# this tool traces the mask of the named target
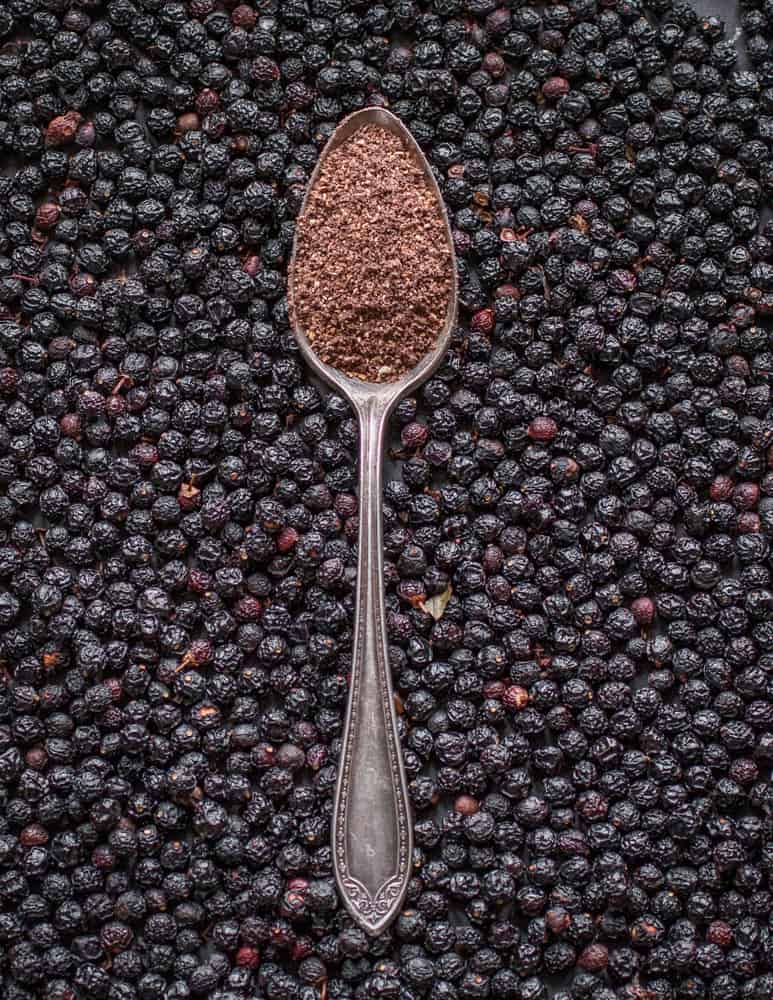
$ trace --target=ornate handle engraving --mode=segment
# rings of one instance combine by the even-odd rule
[[[377,934],[390,923],[402,905],[410,875],[412,840],[406,783],[398,737],[388,659],[384,614],[381,503],[381,466],[384,435],[389,406],[381,397],[369,398],[358,407],[360,422],[360,503],[358,572],[354,648],[348,706],[334,810],[334,868],[344,905],[357,923],[370,934]]]

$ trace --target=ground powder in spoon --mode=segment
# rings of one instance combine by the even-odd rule
[[[414,156],[397,135],[378,125],[366,123],[325,158],[297,225],[291,308],[295,325],[305,334],[320,360],[352,377],[371,382],[388,382],[400,379],[434,348],[445,322],[453,285],[453,261],[439,204]]]

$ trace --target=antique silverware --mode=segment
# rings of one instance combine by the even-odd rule
[[[445,353],[456,318],[457,290],[455,272],[445,322],[434,349],[400,381],[376,384],[353,379],[320,361],[302,330],[294,328],[301,352],[309,366],[352,405],[359,421],[359,530],[354,645],[348,704],[335,799],[332,836],[335,875],[344,904],[357,924],[374,936],[389,925],[401,908],[411,873],[412,835],[407,788],[398,734],[389,665],[384,610],[382,536],[382,459],[389,414],[404,395],[416,389],[436,368]],[[436,199],[449,249],[453,257],[452,235],[438,186],[426,159],[406,128],[393,114],[377,107],[353,113],[339,125],[324,149],[308,186],[306,199],[328,154],[366,123],[376,124],[396,134],[414,155]],[[295,251],[290,262],[288,295],[292,303]]]

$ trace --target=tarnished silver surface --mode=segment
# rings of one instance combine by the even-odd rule
[[[435,349],[398,383],[374,384],[352,379],[320,361],[301,330],[295,330],[302,356],[314,371],[352,404],[359,422],[359,532],[354,643],[349,697],[336,791],[332,833],[335,876],[344,903],[354,920],[369,934],[377,934],[389,925],[401,908],[411,873],[412,833],[406,782],[397,730],[384,615],[382,517],[382,460],[389,415],[399,399],[417,388],[439,364],[445,352],[456,319],[457,291],[455,277],[445,322]],[[307,199],[326,155],[365,123],[374,123],[397,134],[414,154],[436,199],[449,248],[453,256],[451,231],[437,184],[428,164],[409,132],[396,117],[384,109],[371,108],[356,112],[341,123],[325,147],[307,188]],[[290,263],[288,296],[293,298],[294,253]]]

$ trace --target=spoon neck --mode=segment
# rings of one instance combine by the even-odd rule
[[[377,393],[364,393],[361,398],[357,400],[357,409],[359,421],[360,443],[359,452],[361,461],[372,461],[380,459],[386,434],[389,413],[393,405],[393,398]]]
[[[383,557],[381,542],[383,528],[381,518],[383,475],[382,467],[390,407],[389,400],[374,394],[365,397],[363,405],[357,407],[359,423],[359,534],[360,576],[361,582],[372,577],[380,582]]]

